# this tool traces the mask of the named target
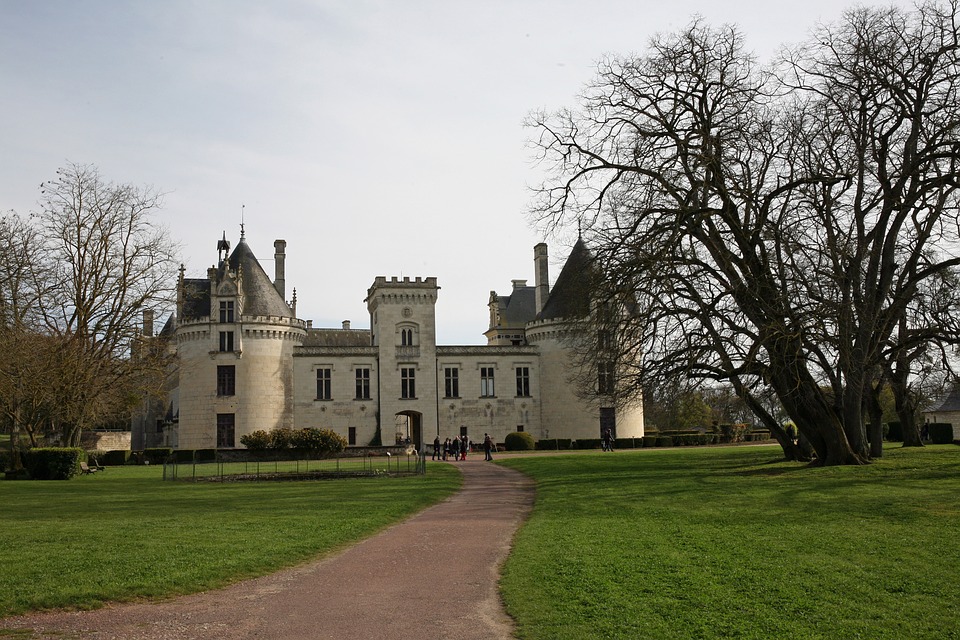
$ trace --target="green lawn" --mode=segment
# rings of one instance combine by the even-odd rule
[[[0,521],[3,527],[0,555],[0,617],[36,609],[63,607],[90,608],[107,601],[180,594],[212,588],[311,559],[367,536],[453,493],[461,483],[458,471],[445,465],[431,465],[426,476],[293,482],[201,483],[163,482],[161,467],[111,467],[103,472],[66,481],[0,481]]]
[[[509,613],[516,618],[522,639],[677,638],[959,638],[960,629],[960,447],[950,445],[914,449],[888,448],[883,459],[865,467],[810,468],[776,461],[777,447],[706,448],[514,459],[501,462],[533,476],[539,484],[533,517],[518,535],[501,583]]]

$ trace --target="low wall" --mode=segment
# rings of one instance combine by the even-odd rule
[[[127,431],[84,431],[81,438],[81,448],[90,451],[131,450],[131,432]]]

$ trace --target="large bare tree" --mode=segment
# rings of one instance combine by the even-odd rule
[[[56,179],[42,183],[41,208],[27,222],[18,217],[22,241],[3,244],[5,273],[23,275],[23,280],[4,279],[4,296],[16,294],[21,302],[23,321],[5,313],[5,329],[14,328],[42,347],[29,351],[46,357],[29,359],[23,353],[7,363],[13,372],[18,367],[34,366],[36,375],[25,378],[33,387],[32,404],[45,424],[57,428],[67,443],[78,444],[83,430],[125,415],[138,403],[144,392],[163,381],[164,352],[145,352],[132,359],[130,349],[139,337],[143,311],[165,307],[171,300],[176,273],[176,246],[155,219],[163,198],[154,190],[104,181],[95,167],[73,164],[58,170]],[[17,376],[2,376],[8,384]]]
[[[735,27],[710,28],[698,20],[680,33],[655,37],[646,56],[605,60],[579,109],[531,118],[539,133],[535,143],[551,171],[533,215],[545,225],[584,224],[612,300],[629,291],[638,303],[631,313],[608,315],[624,360],[642,361],[635,381],[624,381],[624,392],[678,379],[728,380],[767,424],[760,398],[771,388],[822,464],[860,463],[870,459],[864,408],[884,366],[884,357],[920,285],[955,266],[960,109],[956,5],[926,4],[913,11],[854,9],[839,24],[821,28],[811,42],[788,55],[779,67],[758,68]]]

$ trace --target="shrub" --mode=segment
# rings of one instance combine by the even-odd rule
[[[5,471],[11,468],[11,461],[10,452],[7,450],[0,450],[0,471]]]
[[[893,421],[888,423],[887,440],[893,442],[903,442],[903,435],[901,423],[898,421]]]
[[[127,464],[130,460],[132,451],[127,450],[110,450],[103,453],[102,457],[98,457],[98,462],[105,466],[121,466]]]
[[[79,448],[36,448],[24,452],[23,462],[32,479],[41,480],[64,480],[69,479],[79,473],[79,463],[85,460],[85,452]]]
[[[143,451],[143,458],[144,464],[162,464],[173,454],[173,449],[169,447],[161,447],[159,448],[148,448]]]
[[[720,432],[720,443],[735,443],[742,442],[749,428],[749,425],[743,424],[724,424],[719,426]]]
[[[932,444],[949,444],[953,442],[954,438],[953,425],[950,423],[930,423],[927,425],[929,434]]]
[[[272,442],[272,438],[271,434],[263,430],[257,430],[250,433],[240,436],[240,443],[248,449],[254,451],[263,451],[271,447]]]
[[[657,443],[658,435],[647,435],[642,438],[642,446],[645,448],[657,447]]]
[[[194,454],[194,450],[181,450],[179,449],[173,452],[174,460],[178,463],[189,463],[195,461]]]
[[[329,429],[305,428],[295,431],[291,431],[290,443],[294,448],[308,452],[313,455],[318,456],[332,455],[342,452],[347,444],[346,439],[334,431]]]
[[[673,446],[673,440],[671,436],[665,435],[661,435],[656,437],[656,447],[668,447]]]
[[[282,427],[273,430],[269,432],[270,441],[269,448],[274,449],[283,449],[290,448],[293,443],[295,432],[291,428]]]
[[[514,432],[506,435],[504,441],[504,446],[507,451],[527,451],[535,449],[535,443],[531,434],[524,432]]]

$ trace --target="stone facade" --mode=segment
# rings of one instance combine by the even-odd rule
[[[553,289],[549,285],[546,244],[534,248],[535,287],[516,279],[509,295],[490,294],[487,346],[437,346],[435,307],[440,289],[436,278],[375,278],[365,297],[371,329],[317,328],[296,317],[296,299],[284,301],[286,242],[275,241],[275,277],[271,282],[242,236],[232,254],[225,238],[218,243],[219,263],[202,279],[179,278],[177,314],[171,317],[157,339],[168,339],[177,356],[167,395],[150,403],[148,414],[134,419],[134,447],[167,446],[186,449],[239,447],[242,435],[261,429],[318,427],[336,430],[353,446],[407,442],[417,445],[464,434],[477,443],[488,433],[500,443],[511,432],[526,431],[537,440],[556,438],[600,438],[602,425],[611,427],[619,438],[643,436],[643,410],[605,408],[602,399],[587,404],[572,386],[570,354],[564,344],[564,313],[578,313],[590,306],[577,286],[587,253],[581,241],[575,246]]]

